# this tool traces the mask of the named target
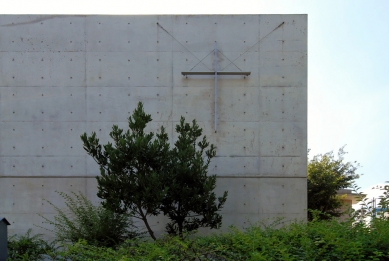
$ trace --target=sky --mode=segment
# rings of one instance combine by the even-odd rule
[[[357,161],[361,166],[356,172],[363,175],[355,182],[363,190],[375,184],[389,181],[389,172],[386,168],[389,155],[389,123],[387,115],[389,111],[389,1],[385,0],[270,0],[227,0],[223,1],[215,0],[178,1],[174,0],[153,1],[113,0],[108,1],[94,0],[68,0],[64,1],[42,0],[0,0],[0,14],[118,14],[124,15],[139,14],[308,14],[308,139],[309,157],[331,151],[337,152],[339,148],[346,145],[345,149],[348,153],[345,157],[346,161]]]

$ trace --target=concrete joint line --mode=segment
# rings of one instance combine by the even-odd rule
[[[306,176],[265,176],[253,175],[247,176],[249,175],[244,176],[234,175],[229,176],[227,175],[218,175],[215,177],[220,178],[301,178],[306,179]]]

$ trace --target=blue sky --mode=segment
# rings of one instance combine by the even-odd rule
[[[305,0],[285,0],[259,1],[239,0],[213,1],[207,0],[185,1],[162,0],[156,1],[112,0],[108,1],[90,0],[69,0],[65,1],[37,0],[3,1],[0,12],[4,14],[308,14],[308,146],[311,150],[310,156],[338,149],[346,144],[347,161],[358,161],[362,166],[358,172],[364,175],[356,182],[363,189],[375,184],[389,180],[389,171],[385,169],[389,154],[389,125],[387,114],[389,110],[389,12],[389,1],[383,0],[360,1],[356,0]]]

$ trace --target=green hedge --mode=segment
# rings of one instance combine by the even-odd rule
[[[85,241],[81,240],[76,243],[66,246],[56,253],[58,260],[102,260],[106,261],[113,260],[120,260],[124,261],[135,260],[251,260],[326,260],[331,261],[340,260],[344,261],[371,260],[389,260],[389,221],[384,219],[377,219],[368,225],[364,223],[340,222],[336,220],[324,221],[314,221],[306,223],[292,223],[278,228],[277,223],[269,227],[259,226],[254,225],[242,231],[232,226],[227,233],[215,234],[207,236],[191,236],[184,240],[174,237],[163,237],[154,242],[138,240],[129,240],[115,249],[90,245]],[[23,260],[15,258],[9,260]]]

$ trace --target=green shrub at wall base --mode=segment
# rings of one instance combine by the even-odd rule
[[[235,227],[229,227],[229,232],[204,236],[197,236],[193,235],[181,237],[173,236],[164,236],[152,242],[137,238],[126,240],[114,248],[96,244],[92,241],[81,239],[69,244],[63,245],[61,249],[55,249],[49,244],[42,240],[39,235],[31,236],[30,231],[24,236],[14,236],[10,238],[10,260],[40,260],[41,254],[45,252],[56,260],[89,261],[140,261],[144,260],[157,261],[167,260],[171,261],[186,260],[200,261],[204,260],[221,261],[231,260],[236,261],[257,260],[276,261],[299,261],[304,260],[311,261],[363,261],[367,260],[382,261],[389,261],[389,219],[388,215],[389,191],[381,199],[378,205],[381,210],[378,214],[376,208],[372,208],[371,202],[366,199],[362,200],[363,206],[362,211],[351,212],[348,220],[341,222],[335,218],[324,220],[320,219],[323,214],[316,210],[312,211],[312,221],[307,223],[282,220],[275,220],[269,227],[259,223],[242,230]],[[89,224],[83,220],[81,224]],[[370,218],[367,222],[366,217]]]
[[[58,192],[65,201],[67,209],[61,209],[54,205],[49,200],[48,203],[52,205],[57,212],[54,220],[50,220],[42,216],[41,217],[45,219],[45,223],[52,225],[53,229],[49,231],[54,232],[56,241],[60,243],[74,243],[81,239],[87,241],[90,245],[110,247],[114,247],[124,242],[125,240],[134,238],[142,235],[137,230],[128,214],[123,214],[115,213],[101,206],[96,206],[83,195],[79,193],[72,192],[72,196],[62,192]]]
[[[14,235],[8,238],[8,260],[36,260],[43,254],[49,254],[55,252],[55,249],[53,245],[48,243],[42,239],[42,234],[37,234],[31,237],[31,229],[29,229],[25,235]]]
[[[154,242],[144,242],[137,240],[127,241],[116,250],[88,245],[85,241],[81,241],[67,248],[63,255],[72,260],[206,260],[239,260],[243,261],[250,260],[264,260],[268,261],[275,260],[317,260],[340,261],[389,260],[389,228],[388,221],[382,220],[377,220],[369,226],[359,223],[354,225],[350,222],[341,222],[333,219],[328,221],[315,221],[307,223],[292,223],[281,228],[267,227],[256,225],[243,230],[231,227],[229,232],[201,237],[197,236],[192,239],[181,239],[177,237],[166,236]]]
[[[277,220],[270,226],[259,224],[253,225],[243,230],[230,226],[229,232],[204,236],[190,236],[182,238],[174,236],[165,236],[153,241],[146,241],[142,239],[131,239],[125,241],[114,249],[109,247],[92,245],[84,239],[64,246],[50,255],[60,257],[59,260],[85,261],[89,260],[98,261],[137,261],[148,260],[152,261],[163,260],[175,261],[182,260],[244,261],[248,260],[255,261],[261,260],[272,261],[287,260],[299,261],[303,260],[352,261],[360,261],[371,260],[384,261],[389,260],[389,220],[381,214],[380,218],[373,218],[370,223],[360,222],[354,217],[345,222],[341,222],[337,219],[323,220],[315,219],[311,222],[306,223],[298,222],[289,222]],[[38,249],[35,244],[29,244],[33,250],[26,254],[23,259],[19,257],[9,260],[36,260],[37,255],[34,249]],[[10,255],[16,256],[14,252],[16,248],[12,248]],[[39,241],[43,246],[47,243]]]

